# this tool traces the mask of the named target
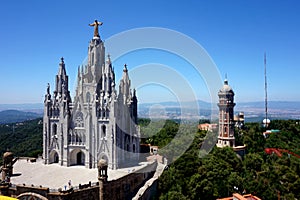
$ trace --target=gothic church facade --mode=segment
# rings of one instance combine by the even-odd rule
[[[105,51],[104,42],[100,39],[97,26],[97,32],[89,43],[87,64],[78,68],[77,83],[76,94],[72,101],[70,94],[68,81],[69,81],[63,57],[60,61],[58,73],[55,79],[55,88],[51,96],[49,84],[45,95],[44,106],[43,129],[43,156],[45,164],[58,163],[63,166],[84,165],[88,168],[96,168],[99,159],[106,159],[109,168],[116,169],[129,164],[136,163],[139,159],[140,137],[139,128],[137,124],[137,99],[135,90],[131,91],[131,83],[126,65],[124,66],[122,78],[119,85],[119,90],[117,93],[115,82],[115,75],[109,55],[105,61]]]

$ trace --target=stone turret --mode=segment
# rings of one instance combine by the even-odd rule
[[[13,166],[15,162],[16,162],[18,158],[14,158],[14,154],[12,152],[8,151],[3,154],[3,158],[2,175],[2,181],[10,183],[8,182],[10,182],[10,178],[13,174]]]
[[[104,200],[105,198],[105,186],[107,182],[108,177],[107,173],[108,165],[106,160],[104,159],[100,159],[98,163],[98,172],[99,188],[99,200]]]

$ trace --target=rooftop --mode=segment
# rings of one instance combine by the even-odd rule
[[[58,164],[53,164],[47,165],[43,164],[43,159],[37,159],[37,162],[28,162],[27,159],[20,159],[14,164],[13,173],[15,176],[11,177],[11,183],[13,184],[20,185],[25,184],[29,186],[33,185],[47,187],[53,189],[63,188],[68,185],[69,181],[71,181],[71,185],[76,187],[80,184],[88,184],[89,182],[94,183],[98,182],[98,169],[89,169],[82,166],[77,166],[65,167]],[[116,170],[112,170],[108,169],[108,180],[117,179],[131,172],[142,168],[147,165],[147,162],[143,162],[136,166],[128,168],[124,168]]]
[[[229,197],[217,199],[218,200],[261,200],[261,199],[257,197],[250,194],[241,195],[237,193],[234,193],[232,197]]]

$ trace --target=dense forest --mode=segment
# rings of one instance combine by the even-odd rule
[[[248,123],[243,130],[236,130],[236,143],[242,143],[247,145],[247,154],[242,158],[238,156],[231,148],[215,148],[206,156],[200,159],[199,150],[204,140],[207,135],[207,131],[195,131],[193,127],[189,126],[184,126],[185,132],[183,139],[192,134],[187,134],[187,132],[194,134],[192,143],[182,156],[178,157],[170,157],[170,152],[159,151],[160,154],[166,155],[171,162],[160,178],[158,184],[158,199],[203,199],[207,200],[230,196],[233,193],[250,193],[264,199],[278,199],[278,195],[283,199],[300,199],[300,158],[284,153],[281,158],[274,154],[269,155],[265,153],[264,149],[270,147],[290,150],[296,154],[300,155],[300,125],[298,121],[292,120],[275,120],[270,123],[269,129],[279,129],[280,133],[271,134],[266,139],[262,133],[266,130],[257,123]],[[152,137],[145,139],[153,145],[164,146],[173,140],[173,135],[183,134],[178,131],[178,127],[183,125],[173,121],[165,121],[163,125],[157,122],[157,126],[154,123],[150,126],[149,122],[142,120],[141,134]],[[184,146],[186,143],[182,138],[178,137],[177,143],[180,148],[180,141]],[[161,127],[156,134],[149,130],[157,131],[156,127]]]
[[[40,114],[32,112],[27,112],[16,110],[2,110],[4,111],[0,111],[0,124],[5,124],[21,122],[29,120],[31,120],[42,117],[42,114]]]
[[[24,121],[24,122],[4,124],[0,125],[0,163],[2,160],[2,154],[8,150],[13,152],[15,156],[24,156],[37,157],[38,155],[42,155],[42,118],[32,120]]]

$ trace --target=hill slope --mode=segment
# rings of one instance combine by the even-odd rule
[[[13,152],[17,156],[36,156],[42,154],[42,132],[43,124],[40,118],[32,120],[23,122],[16,125],[15,123],[5,124],[0,125],[0,158],[2,158],[3,153],[8,150]]]
[[[30,120],[38,118],[42,116],[42,114],[39,114],[31,112],[27,112],[16,110],[3,110],[5,111],[0,111],[0,124],[11,123],[20,122],[28,120]]]

